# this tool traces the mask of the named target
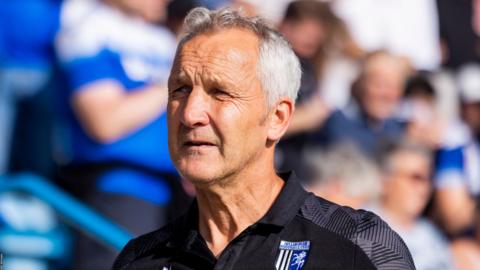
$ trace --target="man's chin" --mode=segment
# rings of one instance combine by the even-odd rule
[[[225,180],[229,178],[230,174],[212,167],[207,165],[206,167],[200,168],[178,168],[180,175],[185,179],[194,185],[197,189],[201,189],[209,187],[218,184],[225,183]]]
[[[179,167],[178,170],[182,177],[189,181],[196,186],[203,186],[208,185],[215,181],[215,180],[219,178],[218,174],[212,171],[210,167],[209,169],[207,164],[205,166],[198,168],[200,167],[193,167],[185,168]]]

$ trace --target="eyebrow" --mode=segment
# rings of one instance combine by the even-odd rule
[[[172,76],[170,77],[169,84],[179,84],[184,83],[187,81],[189,81],[189,79],[187,75],[184,71],[180,69],[178,72],[176,72],[172,73]]]
[[[232,94],[237,92],[238,90],[237,85],[229,80],[221,79],[219,75],[217,74],[211,74],[205,78],[203,78],[203,83],[211,88],[218,88],[226,91]]]
[[[202,67],[203,71],[200,72],[207,76],[201,77],[203,85],[209,88],[218,88],[224,90],[233,94],[239,91],[236,84],[232,82],[233,78],[234,75],[222,72],[218,73],[212,73],[208,68],[204,69]],[[170,87],[175,88],[180,85],[189,84],[194,85],[197,78],[192,78],[185,69],[184,65],[180,65],[177,70],[170,79],[169,84]]]

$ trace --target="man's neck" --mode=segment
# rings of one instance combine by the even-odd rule
[[[273,166],[271,171],[265,172],[265,169],[261,170],[251,170],[235,176],[235,179],[229,179],[228,184],[224,185],[219,184],[203,188],[197,188],[197,198],[199,210],[199,230],[213,254],[218,258],[230,241],[231,241],[249,226],[256,222],[265,215],[279,194],[283,186],[284,182],[280,177],[276,175]]]

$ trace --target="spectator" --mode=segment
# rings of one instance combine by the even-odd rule
[[[374,162],[364,155],[355,145],[349,144],[345,144],[332,147],[325,151],[318,150],[308,154],[306,159],[310,164],[312,172],[308,186],[308,190],[319,196],[338,204],[351,207],[357,209],[364,207],[377,199],[380,192],[381,184],[378,169]]]
[[[418,74],[408,79],[405,89],[405,94],[404,99],[401,105],[400,113],[399,117],[407,123],[407,136],[418,143],[426,145],[433,149],[437,149],[440,145],[445,133],[445,121],[443,117],[441,117],[437,109],[436,102],[436,93],[434,88],[425,75]]]
[[[62,100],[66,111],[65,120],[69,132],[63,138],[72,151],[62,175],[63,181],[89,204],[135,235],[157,228],[168,220],[167,206],[172,204],[172,191],[176,189],[177,176],[168,154],[166,117],[165,113],[167,94],[166,82],[174,55],[176,44],[175,36],[157,23],[164,19],[167,1],[163,0],[140,1],[132,0],[111,0],[97,1],[69,0],[63,5],[61,30],[58,37],[57,50],[68,85]],[[117,254],[81,237],[78,244],[79,256],[75,265],[80,269],[108,269]],[[179,207],[174,211],[183,211]]]
[[[297,103],[297,109],[286,136],[277,149],[277,155],[279,166],[283,169],[294,169],[302,172],[300,168],[302,161],[302,150],[306,148],[305,141],[307,134],[319,129],[328,115],[331,107],[336,107],[341,103],[326,97],[335,92],[335,97],[339,99],[348,99],[349,83],[356,76],[351,74],[354,69],[352,62],[361,52],[352,41],[344,25],[332,11],[329,4],[316,1],[300,0],[289,3],[284,18],[280,24],[279,29],[291,44],[295,52],[300,59],[303,71],[302,82]],[[340,65],[343,69],[337,69]],[[326,84],[332,86],[327,88]]]
[[[460,107],[461,115],[461,119],[458,123],[454,124],[449,127],[450,131],[437,155],[435,182],[436,190],[435,202],[437,215],[443,225],[448,232],[452,234],[458,234],[467,229],[472,225],[475,202],[474,198],[480,195],[480,90],[480,67],[477,65],[469,65],[461,68],[457,76],[461,103]]]
[[[408,62],[403,58],[381,50],[368,55],[363,62],[361,74],[352,88],[352,101],[344,111],[336,110],[330,114],[321,130],[309,138],[312,143],[330,145],[347,141],[353,142],[370,155],[374,155],[381,144],[399,141],[405,134],[405,123],[395,115],[400,103],[403,93],[406,79],[410,71]]]
[[[350,85],[358,74],[355,62],[363,55],[363,51],[358,47],[351,37],[343,21],[334,14],[329,4],[317,1],[307,0],[300,0],[289,3],[284,18],[278,27],[282,33],[292,45],[294,50],[301,60],[304,73],[308,76],[302,80],[302,87],[299,97],[299,102],[304,102],[316,95],[324,99],[326,104],[332,107],[343,107],[349,99]],[[297,128],[291,127],[289,133],[296,133]],[[307,127],[299,130],[309,129]]]
[[[402,237],[410,251],[417,269],[453,269],[451,256],[447,240],[435,226],[435,225],[421,215],[431,195],[430,175],[432,159],[431,152],[422,146],[405,143],[400,143],[387,149],[381,158],[381,166],[384,186],[382,195],[378,206],[372,209],[379,215]]]

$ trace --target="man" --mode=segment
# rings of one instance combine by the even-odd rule
[[[420,145],[407,142],[402,142],[392,146],[383,153],[381,160],[381,167],[383,182],[383,193],[375,211],[403,238],[412,255],[417,269],[453,269],[452,257],[448,245],[447,239],[431,221],[421,216],[431,196],[431,187],[430,178],[432,155],[430,150]]]
[[[186,215],[164,228],[131,241],[116,260],[113,269],[316,269],[320,268],[333,269],[415,269],[410,254],[401,239],[382,221],[372,213],[343,208],[304,191],[293,174],[276,174],[273,163],[275,144],[286,131],[294,110],[294,101],[299,85],[301,73],[298,60],[288,44],[281,36],[257,18],[246,18],[229,9],[214,11],[198,8],[190,12],[186,19],[186,34],[180,43],[169,80],[169,98],[167,110],[169,129],[169,147],[173,162],[182,176],[195,184],[197,199]]]
[[[318,131],[331,112],[332,103],[325,98],[329,89],[323,85],[332,79],[343,82],[345,87],[336,85],[335,92],[337,96],[342,96],[343,89],[349,91],[350,80],[345,78],[341,79],[330,73],[330,69],[337,63],[336,57],[343,57],[348,47],[345,41],[348,36],[342,28],[343,24],[330,8],[330,4],[318,1],[302,0],[297,0],[289,3],[285,11],[284,17],[279,25],[279,30],[289,42],[300,60],[302,71],[302,77],[295,108],[295,113],[284,136],[276,147],[276,165],[279,170],[295,170],[300,178],[307,178],[300,172],[304,172],[304,152],[313,146],[305,140],[309,135]],[[349,68],[342,68],[343,72]]]
[[[333,111],[327,119],[322,129],[310,138],[312,144],[319,143],[327,145],[349,142],[353,142],[368,154],[372,156],[377,152],[382,144],[399,141],[406,134],[404,121],[396,117],[396,111],[400,104],[404,89],[404,85],[409,72],[409,66],[405,59],[385,51],[376,51],[366,56],[361,68],[361,73],[357,81],[352,87],[352,102],[343,110]]]
[[[316,195],[335,203],[344,206],[348,206],[355,209],[363,208],[367,205],[378,199],[381,191],[381,185],[379,171],[375,163],[359,149],[354,144],[343,144],[339,145],[335,145],[323,151],[319,150],[308,151],[305,159],[308,166],[309,177],[306,189],[312,192]]]
[[[476,64],[470,64],[460,68],[456,78],[459,92],[460,104],[460,116],[458,120],[450,124],[448,131],[436,156],[435,181],[435,209],[442,224],[450,234],[457,235],[469,230],[473,226],[475,210],[476,198],[480,197],[480,90],[480,66]]]

